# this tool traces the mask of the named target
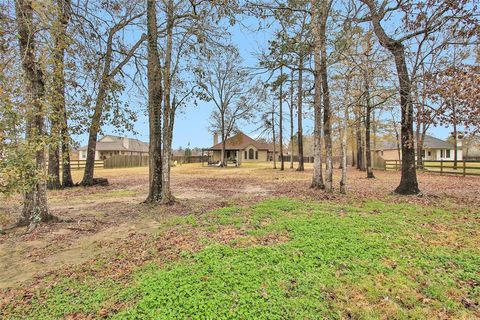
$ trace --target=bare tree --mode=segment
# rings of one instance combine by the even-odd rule
[[[207,60],[203,64],[204,70],[197,71],[197,83],[203,90],[205,94],[205,99],[214,103],[215,109],[211,116],[211,127],[213,131],[220,132],[222,141],[221,162],[221,166],[226,166],[225,152],[226,140],[236,128],[237,122],[241,120],[251,118],[253,110],[257,104],[260,93],[260,88],[252,84],[252,77],[246,69],[242,67],[242,61],[237,49],[230,46],[229,48]]]
[[[106,39],[105,50],[102,57],[102,69],[100,78],[98,82],[98,87],[95,102],[94,111],[90,121],[86,161],[83,178],[81,182],[82,186],[89,186],[93,185],[95,155],[97,138],[100,128],[103,113],[107,96],[112,87],[115,78],[127,64],[147,37],[145,34],[141,35],[137,41],[127,49],[121,49],[121,58],[115,59],[117,51],[115,45],[118,40],[118,34],[134,21],[141,17],[144,13],[136,13],[136,8],[134,5],[133,8],[127,7],[123,16],[109,28],[106,34]]]

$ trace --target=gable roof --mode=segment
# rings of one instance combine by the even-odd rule
[[[454,145],[451,143],[447,141],[442,140],[429,135],[425,135],[423,146],[424,149],[454,149]],[[378,142],[377,145],[376,150],[388,150],[397,149],[397,143],[394,141],[385,141],[381,142]]]
[[[254,146],[258,150],[264,150],[273,151],[273,144],[260,142],[253,139],[248,136],[242,132],[238,132],[237,134],[232,137],[228,138],[225,142],[225,149],[230,150],[242,150],[250,146]],[[222,150],[222,142],[210,147],[210,150]]]
[[[137,139],[110,135],[106,135],[97,141],[96,146],[96,151],[118,151],[141,152],[148,152],[149,148],[148,144]],[[82,147],[78,150],[86,150],[87,146]]]

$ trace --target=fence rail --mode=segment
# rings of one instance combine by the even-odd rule
[[[70,166],[72,170],[79,169],[84,169],[86,164],[86,160],[70,160]],[[95,168],[103,168],[104,166],[104,161],[102,160],[95,160],[94,165]],[[62,168],[62,164],[60,161],[60,169]],[[48,166],[48,160],[47,162],[47,168]]]
[[[469,175],[476,176],[480,176],[480,161],[469,160],[465,160],[457,161],[457,164],[455,166],[455,161],[448,160],[442,160],[434,161],[424,160],[422,168],[417,166],[417,169],[422,170],[429,173],[450,174],[466,176]],[[401,160],[385,160],[385,171],[396,171],[401,170],[402,162]]]

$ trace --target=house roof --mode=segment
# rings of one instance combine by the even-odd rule
[[[115,136],[111,135],[106,135],[96,142],[96,151],[119,151],[142,152],[148,152],[149,148],[148,144],[137,139],[132,138]],[[87,149],[87,146],[84,146],[78,149],[83,151]]]
[[[451,143],[447,141],[436,138],[432,136],[426,135],[423,142],[424,148],[437,149],[454,149],[454,145]]]
[[[451,143],[447,141],[442,140],[429,135],[425,135],[423,146],[424,149],[454,149],[454,145]],[[377,143],[376,150],[388,150],[397,149],[397,143],[394,141],[383,141]]]
[[[265,143],[257,141],[251,138],[242,132],[238,132],[237,134],[232,137],[227,139],[225,147],[228,150],[242,150],[250,146],[254,146],[258,150],[264,150],[273,151],[273,144],[269,143]],[[222,150],[222,144],[221,142],[208,149],[213,150]]]

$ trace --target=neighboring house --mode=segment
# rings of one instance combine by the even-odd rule
[[[106,135],[97,141],[95,155],[95,160],[104,160],[112,156],[117,155],[148,155],[149,149],[148,144],[139,140],[131,138],[115,136],[111,135]],[[87,154],[87,146],[79,148],[79,160],[86,160]]]
[[[273,153],[273,144],[261,142],[253,139],[241,132],[238,133],[225,141],[225,157],[227,161],[236,161],[239,165],[243,162],[266,162],[272,159]],[[214,145],[206,150],[210,155],[212,161],[216,162],[221,161],[222,142],[218,143],[218,135],[214,133]],[[279,153],[276,149],[277,155]]]
[[[424,139],[423,145],[422,158],[424,160],[443,160],[454,161],[454,145],[450,142],[439,139],[429,135],[426,135]],[[399,153],[398,147],[396,142],[385,141],[387,142],[378,142],[375,150],[373,151],[385,160],[399,160],[399,155],[401,156],[401,149]],[[462,145],[462,141],[463,140],[459,139],[457,149],[457,160],[462,160],[463,158]]]

